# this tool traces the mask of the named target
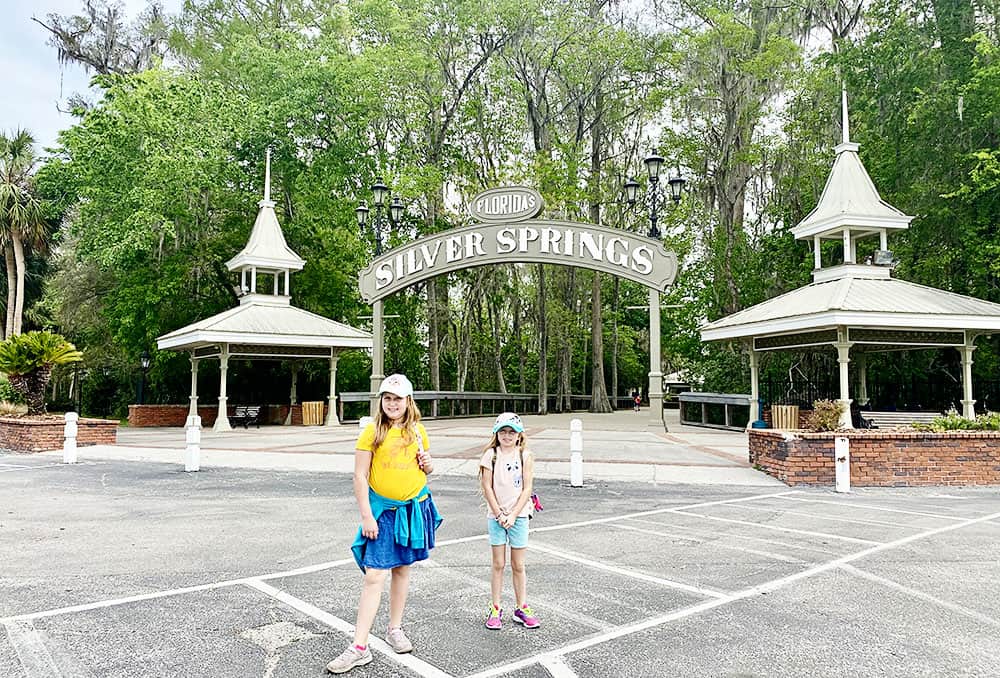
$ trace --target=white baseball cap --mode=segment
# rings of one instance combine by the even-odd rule
[[[524,428],[521,418],[516,413],[510,412],[503,412],[496,419],[492,430],[494,434],[503,428],[508,427],[519,433],[523,432]]]
[[[391,393],[402,398],[413,395],[413,387],[411,382],[405,375],[399,374],[393,374],[384,378],[380,385],[378,390],[379,394],[386,393]]]

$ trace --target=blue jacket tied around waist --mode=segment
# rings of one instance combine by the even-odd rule
[[[369,487],[369,500],[374,520],[378,521],[379,517],[387,510],[395,509],[397,513],[393,538],[396,543],[405,547],[417,549],[427,548],[427,527],[420,504],[422,500],[427,500],[433,524],[430,528],[435,531],[442,521],[426,484],[414,499],[402,501],[390,499],[377,493]],[[365,550],[369,541],[362,533],[360,526],[351,547],[354,558],[360,569],[364,572],[365,568],[362,564]]]

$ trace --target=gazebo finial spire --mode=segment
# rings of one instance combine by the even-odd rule
[[[269,146],[266,150],[265,176],[264,185],[264,201],[270,201],[270,149]]]
[[[846,83],[842,82],[842,143],[850,143],[848,106],[848,101],[846,87]]]

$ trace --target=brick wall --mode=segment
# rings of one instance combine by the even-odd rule
[[[62,449],[64,438],[63,434],[65,423],[63,419],[32,419],[0,417],[0,448],[22,452],[33,452]],[[92,419],[79,419],[78,423],[77,446],[84,446],[100,444],[115,444],[119,422],[114,420]]]
[[[129,427],[184,427],[190,406],[178,404],[162,404],[160,405],[129,405]],[[261,407],[260,424],[282,424],[287,416],[290,405],[269,405]],[[217,405],[198,406],[199,415],[202,419],[202,428],[213,427],[219,410]],[[291,425],[302,425],[302,405],[295,405],[292,409]],[[234,413],[235,405],[228,405],[227,410],[230,416]],[[324,404],[324,421],[328,409]]]
[[[770,430],[749,430],[749,462],[789,485],[833,485],[835,481],[834,454],[834,438],[843,436],[849,438],[851,463],[851,484],[858,486],[979,485],[1000,484],[1000,432],[970,432],[958,431],[943,433],[857,430],[833,433],[792,433]]]
[[[130,427],[183,427],[186,423],[189,409],[189,405],[173,404],[163,404],[159,405],[129,405],[129,414],[128,419]],[[198,406],[198,414],[202,418],[202,427],[210,427],[214,425],[218,412],[218,405],[206,406]],[[235,406],[228,406],[228,414],[232,414]]]

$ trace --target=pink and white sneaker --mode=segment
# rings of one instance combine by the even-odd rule
[[[489,613],[485,625],[487,629],[494,630],[500,630],[502,626],[502,609],[491,603],[489,607]]]
[[[520,608],[516,609],[514,613],[514,620],[519,623],[521,623],[525,628],[532,629],[540,627],[540,621],[534,614],[531,608],[525,604]]]

